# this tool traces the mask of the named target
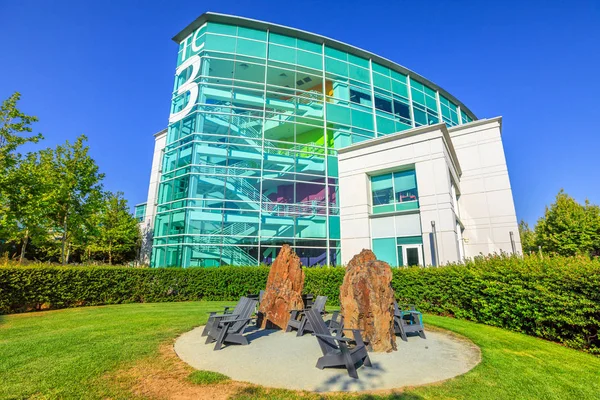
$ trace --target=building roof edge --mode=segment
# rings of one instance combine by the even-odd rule
[[[420,135],[427,133],[438,131],[441,133],[441,138],[447,149],[450,158],[459,176],[463,173],[447,127],[445,123],[439,123],[437,124],[423,126],[379,137],[367,140],[338,150],[338,154],[345,154],[357,150],[367,148],[373,146]]]
[[[167,133],[167,128],[165,128],[160,131],[154,134],[153,136],[156,138],[160,136],[162,136]]]
[[[472,118],[476,120],[477,118],[473,112],[462,102],[440,86],[429,80],[423,76],[407,68],[388,59],[368,51],[340,41],[321,35],[298,29],[264,21],[226,14],[210,12],[205,12],[174,36],[172,40],[178,44],[206,22],[211,21],[219,23],[238,25],[250,28],[265,30],[269,30],[278,33],[288,35],[314,42],[322,43],[342,51],[346,51],[355,55],[371,59],[376,62],[403,74],[407,75],[439,92],[456,104]]]

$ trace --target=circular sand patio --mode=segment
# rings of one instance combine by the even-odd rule
[[[322,354],[316,338],[310,334],[297,338],[295,332],[285,333],[281,331],[249,329],[246,335],[251,343],[246,346],[230,345],[213,352],[214,344],[205,344],[206,338],[201,336],[203,327],[199,327],[180,336],[175,343],[175,351],[182,360],[197,369],[214,371],[224,374],[237,381],[242,381],[269,387],[322,392],[337,391],[366,391],[392,389],[408,386],[421,385],[445,380],[465,373],[477,365],[480,359],[480,351],[475,345],[468,341],[443,331],[426,331],[427,340],[416,336],[409,337],[407,343],[397,338],[398,351],[387,353],[368,353],[372,363],[372,368],[362,366],[358,368],[359,380],[350,378],[345,369],[329,368],[320,370],[315,367],[317,360]]]

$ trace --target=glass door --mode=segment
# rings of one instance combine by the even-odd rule
[[[418,265],[423,266],[423,260],[422,245],[404,245],[402,246],[404,266],[413,266]]]

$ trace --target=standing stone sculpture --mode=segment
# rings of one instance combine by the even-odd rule
[[[360,329],[364,330],[362,337],[370,342],[373,352],[390,352],[397,349],[393,326],[393,312],[394,292],[391,285],[392,277],[391,267],[387,263],[377,260],[375,254],[370,250],[363,249],[360,254],[354,256],[347,266],[343,283],[340,289],[340,296],[341,312],[344,319],[344,328],[351,329]]]
[[[290,317],[290,311],[295,309],[298,310],[304,308],[302,297],[305,276],[299,258],[289,245],[283,245],[270,270],[264,295],[260,305],[259,312],[261,320],[260,324],[262,328],[267,328],[278,327],[285,330]]]

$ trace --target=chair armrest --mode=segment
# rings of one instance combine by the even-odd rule
[[[230,307],[224,307],[224,310],[214,311],[209,311],[209,314],[231,314],[230,310],[229,312]]]
[[[247,321],[253,319],[251,318],[232,318],[230,319],[224,319],[219,322],[224,323],[228,323],[242,321]]]
[[[237,315],[239,314],[234,314],[231,313],[227,314],[214,314],[209,317],[216,318],[221,318],[232,317]]]
[[[326,339],[330,339],[343,342],[351,342],[351,340],[347,338],[343,337],[334,336],[330,335],[318,334],[315,333],[314,335],[321,338]]]
[[[361,346],[366,345],[364,344],[369,342],[362,339],[362,336],[361,332],[364,332],[364,330],[360,329],[351,329],[349,328],[345,329],[343,328],[340,330],[345,331],[352,331],[354,338],[354,340],[358,346]]]

